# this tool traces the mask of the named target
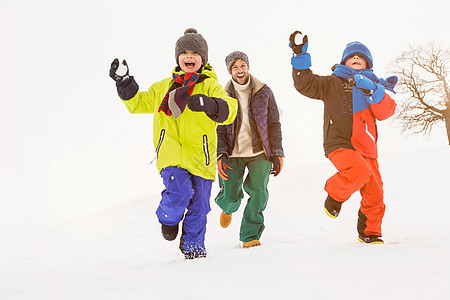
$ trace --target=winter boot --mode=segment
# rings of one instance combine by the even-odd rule
[[[177,224],[173,226],[169,226],[164,224],[160,224],[162,225],[161,228],[162,234],[165,239],[169,241],[174,241],[172,240],[176,239],[178,232],[178,224]]]
[[[381,238],[380,236],[371,235],[367,236],[359,235],[358,239],[361,243],[374,244],[384,244],[384,242]]]
[[[342,202],[337,201],[332,198],[328,195],[325,201],[324,206],[324,207],[326,214],[332,218],[337,218],[340,212],[342,204]]]
[[[192,260],[198,258],[206,258],[206,254],[202,252],[183,252],[184,256],[185,254],[185,259],[188,260]]]
[[[231,222],[232,218],[232,214],[227,214],[224,212],[222,212],[220,218],[220,224],[223,228],[227,228]]]
[[[253,241],[243,242],[243,248],[249,248],[254,247],[261,246],[261,244],[259,240],[251,240]]]
[[[183,236],[185,235],[185,232],[183,227],[182,231],[182,235],[180,239],[180,243],[179,248],[181,252],[185,257],[186,260],[190,260],[198,258],[206,258],[206,253],[207,255],[206,249],[202,248],[194,247],[191,249],[189,249],[193,251],[192,252],[188,251],[190,252],[185,251],[183,246],[184,246],[185,241]]]

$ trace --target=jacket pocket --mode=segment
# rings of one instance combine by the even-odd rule
[[[160,133],[159,141],[155,151],[156,153],[156,157],[158,158],[160,148],[162,143],[164,139],[165,133],[165,129],[162,129]]]
[[[375,131],[372,133],[371,131],[373,130],[369,130],[368,122],[364,121],[363,122],[365,126],[365,132],[370,139],[371,139],[373,143],[376,143],[377,137],[376,127],[375,126]]]
[[[208,146],[208,139],[207,135],[203,135],[203,148],[206,161],[205,162],[207,166],[210,164],[210,156]]]

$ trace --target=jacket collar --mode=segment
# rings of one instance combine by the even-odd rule
[[[250,82],[249,87],[251,91],[252,96],[260,90],[265,86],[265,84],[261,82],[261,81],[252,75],[250,75]],[[224,88],[229,95],[235,96],[235,90],[232,81],[232,79],[230,79],[227,83]]]

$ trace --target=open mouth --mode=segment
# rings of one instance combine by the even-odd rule
[[[195,63],[193,62],[186,62],[184,63],[187,68],[193,68],[195,65]]]
[[[362,66],[361,62],[357,61],[356,61],[352,63],[352,66],[359,66],[357,67]]]

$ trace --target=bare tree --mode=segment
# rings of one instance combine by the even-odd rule
[[[396,58],[393,64],[395,73],[399,76],[398,92],[406,95],[406,99],[399,106],[397,110],[398,114],[397,119],[401,125],[402,131],[413,131],[413,133],[429,134],[434,126],[444,121],[446,127],[448,140],[450,145],[450,79],[449,75],[450,71],[450,49],[446,49],[439,45],[433,42],[428,43],[417,47],[410,46],[409,50],[402,52],[400,56]]]

